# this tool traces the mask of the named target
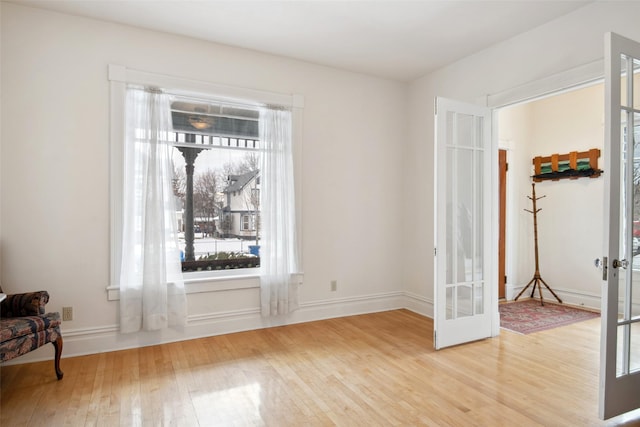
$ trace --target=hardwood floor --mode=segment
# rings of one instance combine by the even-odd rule
[[[434,352],[432,340],[433,321],[406,310],[384,312],[240,333],[124,351],[62,359],[64,379],[57,382],[51,361],[1,367],[0,425],[5,426],[125,426],[134,425],[235,426],[256,425],[279,426],[387,426],[408,425],[449,426],[587,426],[640,424],[640,410],[606,423],[597,419],[599,318],[525,336],[502,330],[500,337]]]

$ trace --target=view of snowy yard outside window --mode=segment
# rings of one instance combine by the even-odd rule
[[[248,118],[242,114],[257,114],[257,112],[237,109],[226,115],[220,107],[216,114],[201,114],[201,104],[190,104],[181,102],[178,109],[172,104],[174,131],[169,137],[174,144],[172,159],[174,172],[173,187],[177,209],[176,214],[179,233],[183,271],[208,271],[259,267],[260,219],[260,155],[257,137],[257,116]],[[253,122],[251,131],[244,131],[248,136],[241,135],[248,121]],[[183,115],[182,124],[175,110]],[[222,132],[220,126],[226,127]],[[222,124],[217,127],[218,120]]]

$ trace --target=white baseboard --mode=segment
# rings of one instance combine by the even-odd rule
[[[409,310],[422,315],[429,318],[433,319],[434,315],[434,303],[432,298],[428,298],[412,293],[408,292],[404,292],[405,302],[405,308]]]
[[[601,308],[601,298],[599,294],[595,294],[563,288],[555,288],[554,286],[553,290],[563,302],[570,305],[579,306],[599,311]],[[507,284],[506,293],[507,300],[513,300],[524,287],[526,285],[518,286],[511,285],[513,290],[511,297],[509,295],[509,289]],[[543,299],[552,302],[558,302],[555,298],[547,289],[543,287]],[[526,292],[522,294],[521,298],[526,298],[530,297],[530,291],[532,287],[529,288]],[[539,298],[538,290],[536,289],[534,297]]]
[[[156,345],[166,343],[285,325],[399,309],[404,308],[429,317],[433,317],[433,300],[408,292],[389,292],[362,296],[313,301],[300,304],[299,309],[287,316],[273,317],[262,317],[258,308],[194,315],[188,317],[187,326],[179,330],[175,329],[127,334],[121,334],[117,325],[81,329],[63,330],[62,334],[64,339],[63,358]],[[48,345],[5,363],[7,365],[33,362],[53,359],[53,345]]]

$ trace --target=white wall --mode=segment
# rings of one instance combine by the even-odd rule
[[[536,156],[547,156],[556,153],[565,154],[571,151],[587,151],[592,148],[603,149],[604,129],[604,89],[602,83],[529,103],[500,110],[500,139],[509,140],[514,156],[509,161],[508,184],[512,186],[515,194],[510,213],[517,219],[509,228],[508,233],[517,233],[516,245],[508,252],[512,269],[509,282],[517,292],[530,281],[535,270],[534,263],[533,216],[522,209],[532,209],[531,201],[526,197],[531,195],[532,158]],[[552,289],[568,302],[599,308],[599,301],[601,281],[598,272],[593,266],[593,260],[601,256],[603,231],[603,215],[604,179],[600,177],[571,180],[545,181],[536,184],[536,195],[543,198],[537,201],[537,208],[542,209],[538,214],[539,261],[541,276]],[[599,161],[599,167],[603,169],[603,157]],[[544,298],[554,298],[548,292]]]
[[[433,104],[436,95],[472,101],[599,59],[603,51],[603,34],[609,30],[640,40],[636,17],[640,15],[640,2],[608,2],[591,4],[557,20],[471,56],[407,85],[302,62],[197,40],[43,11],[1,2],[1,152],[1,280],[10,292],[45,288],[51,292],[50,310],[73,305],[75,320],[63,323],[66,355],[139,345],[267,325],[258,317],[258,294],[255,288],[189,295],[190,325],[184,333],[166,332],[122,336],[116,332],[117,303],[106,299],[105,289],[109,283],[109,173],[107,64],[112,63],[168,75],[268,91],[304,94],[303,200],[305,283],[300,290],[301,308],[288,322],[400,307],[430,313],[433,294]],[[338,292],[330,292],[329,282],[338,280]]]
[[[405,154],[406,185],[405,190],[405,209],[415,213],[420,219],[419,223],[405,223],[405,230],[407,254],[405,265],[405,291],[432,304],[433,298],[433,186],[434,100],[437,95],[472,102],[488,95],[497,94],[566,70],[603,58],[604,32],[613,31],[630,38],[640,41],[640,29],[636,19],[640,14],[640,2],[598,2],[586,6],[572,13],[445,67],[412,83],[409,90],[409,138]]]
[[[530,193],[530,180],[528,171],[531,167],[531,155],[532,123],[531,104],[523,104],[518,106],[499,111],[499,147],[507,150],[508,170],[507,174],[506,247],[505,255],[507,280],[506,287],[506,296],[509,300],[514,297],[514,285],[531,279],[534,254],[532,239],[528,238],[531,234],[533,226],[532,216],[523,210],[531,208],[531,203],[527,197]]]
[[[264,326],[272,323],[302,321],[406,306],[401,289],[402,238],[398,228],[402,225],[403,143],[406,139],[406,84],[193,39],[2,3],[2,97],[1,169],[2,285],[10,292],[46,289],[52,294],[48,309],[59,312],[64,305],[74,307],[74,321],[62,322],[66,356]],[[254,288],[189,295],[189,325],[183,333],[170,331],[124,335],[117,333],[118,304],[108,300],[105,289],[109,284],[109,91],[106,66],[111,63],[162,74],[241,87],[305,96],[302,187],[305,283],[300,289],[301,309],[290,318],[273,322],[260,319],[258,290]],[[50,348],[20,359],[49,357]],[[330,280],[338,280],[338,292],[330,292]]]

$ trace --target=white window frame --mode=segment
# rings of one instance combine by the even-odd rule
[[[302,117],[304,105],[304,96],[296,94],[290,95],[229,86],[214,83],[193,80],[137,70],[118,65],[110,64],[108,68],[108,79],[110,83],[110,277],[107,293],[108,300],[119,300],[119,285],[121,253],[123,180],[123,163],[125,126],[126,120],[124,112],[127,84],[161,87],[175,94],[211,99],[212,101],[238,103],[251,106],[276,105],[292,108],[294,169],[298,246],[302,250],[301,182],[302,158]],[[255,288],[259,286],[259,268],[218,271],[194,272],[184,273],[186,293],[211,292],[238,289]],[[300,253],[301,263],[303,258]]]

